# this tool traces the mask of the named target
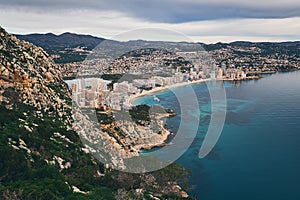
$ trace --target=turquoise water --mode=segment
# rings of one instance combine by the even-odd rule
[[[191,169],[193,173],[192,183],[194,187],[189,193],[203,200],[218,200],[229,199],[234,200],[247,199],[300,200],[300,72],[293,72],[267,76],[262,79],[242,82],[217,82],[216,87],[222,85],[226,88],[227,102],[227,112],[225,125],[218,143],[207,157],[199,160],[198,153],[210,121],[210,97],[205,83],[198,84],[192,86],[197,95],[201,116],[198,131],[192,144],[186,152],[176,161],[186,167]],[[156,96],[161,100],[160,104],[167,108],[173,108],[178,116],[166,120],[168,127],[176,133],[180,121],[188,127],[193,121],[193,117],[200,114],[194,106],[184,106],[184,110],[191,116],[188,120],[181,119],[180,106],[173,93],[185,95],[185,87],[169,91],[158,92]],[[136,103],[156,104],[152,96],[139,98]],[[186,137],[193,135],[187,128]]]

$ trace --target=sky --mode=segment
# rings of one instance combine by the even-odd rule
[[[46,33],[51,32],[56,34],[60,34],[64,32],[70,32],[84,34],[89,34],[110,39],[114,39],[118,35],[132,32],[132,30],[148,28],[163,29],[175,32],[171,40],[178,41],[182,41],[186,37],[191,41],[209,43],[239,41],[300,41],[300,0],[202,0],[83,0],[0,0],[0,25],[11,33],[19,34],[38,33]],[[146,31],[137,33],[130,36],[136,39],[152,39],[151,36],[155,35],[155,40],[165,40],[165,36],[161,36],[158,34],[147,34]],[[184,37],[176,37],[176,35],[184,35]]]

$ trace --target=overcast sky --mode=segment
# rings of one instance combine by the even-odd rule
[[[89,34],[106,38],[114,38],[115,35],[135,29],[146,28],[162,28],[179,32],[187,36],[194,41],[207,42],[205,43],[225,42],[241,40],[254,41],[287,41],[300,40],[300,0],[208,0],[115,0],[4,0],[0,0],[0,26],[4,27],[8,32],[15,33],[45,33],[50,32],[58,34],[65,32],[71,32]],[[149,33],[135,36],[138,39],[148,39]]]

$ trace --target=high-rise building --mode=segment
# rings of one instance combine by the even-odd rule
[[[217,73],[217,77],[218,79],[222,79],[223,77],[223,69],[219,67]]]

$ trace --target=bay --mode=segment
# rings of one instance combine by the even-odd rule
[[[300,91],[300,71],[272,74],[258,80],[235,82],[200,83],[186,87],[192,87],[196,94],[199,105],[199,109],[192,106],[180,105],[176,97],[179,94],[184,96],[186,88],[182,87],[171,90],[163,91],[155,94],[160,100],[159,104],[166,108],[171,108],[176,112],[177,116],[166,120],[167,126],[176,133],[180,123],[187,127],[191,124],[198,123],[199,128],[192,144],[176,162],[192,170],[192,181],[193,189],[188,193],[203,200],[242,199],[271,199],[275,200],[288,199],[300,199]],[[225,87],[227,98],[227,111],[225,124],[221,135],[212,152],[203,159],[199,159],[198,153],[210,122],[211,109],[209,92],[206,84],[213,84],[217,87]],[[134,104],[144,104],[153,105],[158,103],[151,96],[146,96],[138,99]],[[188,120],[181,118],[181,106],[189,115]],[[200,113],[201,119],[199,123],[192,119]],[[186,137],[193,134],[186,129]]]

